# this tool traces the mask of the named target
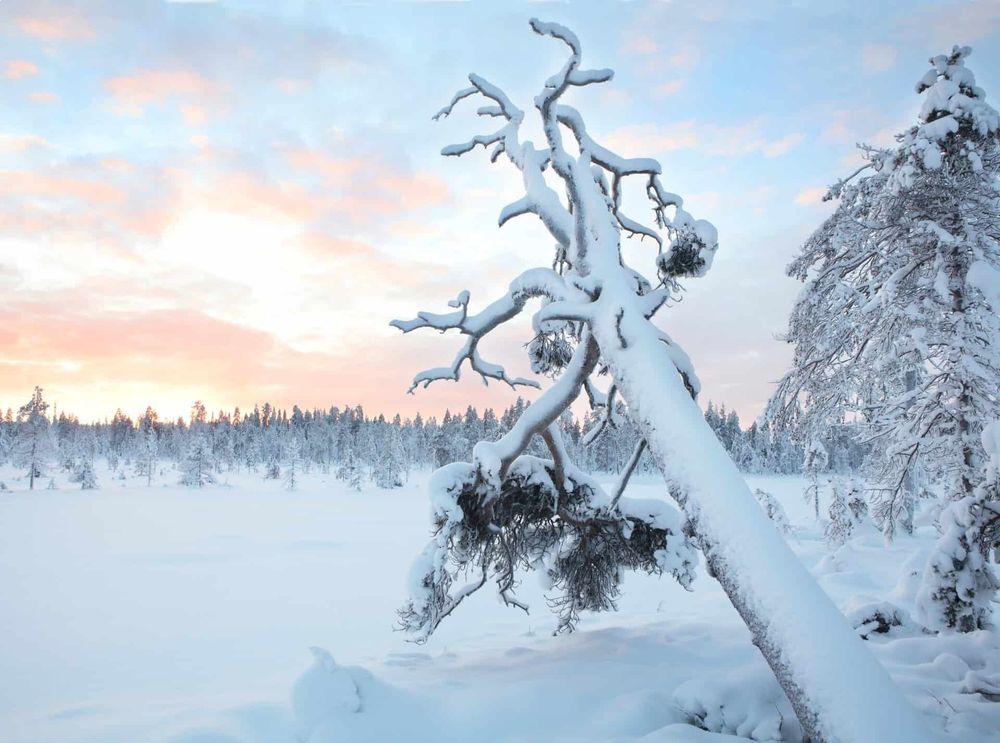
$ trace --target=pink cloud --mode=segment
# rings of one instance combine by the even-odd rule
[[[22,33],[30,37],[44,41],[61,41],[84,40],[92,39],[95,35],[93,27],[88,20],[79,16],[68,15],[63,11],[57,16],[25,16],[15,19],[14,23]]]
[[[605,145],[626,155],[636,155],[696,148],[699,141],[695,121],[685,121],[665,125],[649,124],[641,124],[626,126],[615,130],[605,138]]]
[[[121,189],[104,181],[67,176],[40,173],[36,171],[7,171],[0,171],[0,194],[15,196],[28,195],[56,200],[65,199],[77,200],[96,205],[114,204],[124,202],[127,194]]]
[[[674,95],[684,88],[685,84],[684,80],[671,80],[660,84],[658,84],[653,90],[655,96],[665,96]]]
[[[167,417],[184,415],[195,398],[203,399],[212,410],[269,401],[280,406],[328,407],[333,404],[362,404],[369,414],[400,412],[407,416],[419,411],[440,415],[445,408],[463,409],[470,403],[503,407],[517,396],[504,386],[485,386],[470,375],[458,384],[444,383],[413,396],[405,394],[409,380],[417,370],[412,359],[442,353],[449,358],[454,349],[429,337],[401,337],[367,347],[364,353],[299,352],[265,332],[220,320],[196,311],[178,309],[141,313],[95,312],[77,302],[53,301],[20,304],[0,309],[0,387],[0,406],[17,406],[36,383],[45,387],[49,399],[58,401],[61,409],[92,418],[108,416],[118,407],[137,414],[149,403]]]
[[[821,204],[825,195],[829,189],[825,187],[809,187],[801,190],[795,197],[795,203],[804,206],[811,206]]]
[[[42,136],[30,134],[24,135],[0,134],[0,152],[23,152],[35,148],[42,148],[48,146],[47,142]]]
[[[147,106],[164,102],[168,100],[199,101],[199,105],[189,103],[181,108],[186,120],[194,117],[203,121],[207,115],[206,104],[218,99],[219,92],[215,83],[199,73],[186,69],[163,70],[149,69],[108,79],[104,83],[104,87],[111,95],[116,109],[120,114],[137,116],[142,114]]]
[[[44,105],[50,105],[58,103],[60,101],[60,97],[56,94],[50,91],[39,91],[29,94],[28,99],[35,104]]]
[[[31,62],[26,60],[11,60],[5,65],[3,75],[6,79],[13,80],[17,80],[38,74],[38,66]]]

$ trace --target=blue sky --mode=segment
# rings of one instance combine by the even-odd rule
[[[824,186],[853,170],[855,141],[885,144],[914,121],[920,101],[913,88],[932,56],[960,43],[974,46],[969,65],[988,94],[1000,95],[1000,2],[773,3],[769,2],[515,2],[307,3],[3,0],[0,14],[0,407],[18,406],[39,383],[63,406],[88,418],[153,405],[168,415],[183,414],[195,398],[216,409],[265,401],[319,405],[360,401],[371,411],[426,411],[509,402],[511,392],[470,379],[406,397],[411,374],[451,359],[455,338],[399,336],[386,322],[422,309],[439,309],[463,287],[472,290],[473,304],[493,299],[516,271],[552,260],[546,236],[527,219],[496,229],[499,208],[520,195],[515,174],[479,154],[445,160],[439,148],[479,131],[471,105],[441,124],[429,119],[474,70],[505,88],[523,107],[563,59],[558,45],[532,35],[526,23],[532,15],[570,25],[581,38],[588,66],[615,68],[614,83],[578,91],[575,101],[595,138],[628,154],[660,158],[666,187],[683,195],[690,211],[719,227],[721,248],[710,276],[692,283],[684,301],[662,314],[662,323],[689,351],[703,380],[706,397],[736,407],[745,419],[758,413],[791,354],[777,340],[799,286],[782,272],[801,240],[820,224],[830,207],[818,201]],[[492,356],[523,372],[527,328],[520,324],[492,339]]]

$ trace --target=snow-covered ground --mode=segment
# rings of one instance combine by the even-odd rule
[[[416,475],[401,490],[353,492],[330,476],[306,475],[296,492],[247,474],[201,490],[112,479],[102,468],[101,491],[83,491],[57,478],[59,489],[31,491],[9,470],[0,473],[11,490],[0,494],[0,739],[4,743],[335,743],[678,741],[722,740],[686,724],[696,716],[710,727],[762,739],[797,739],[792,711],[720,589],[702,570],[691,594],[669,579],[629,578],[617,613],[585,617],[575,635],[556,636],[538,579],[528,574],[518,594],[532,605],[530,615],[503,607],[487,588],[462,605],[425,646],[415,646],[393,629],[409,566],[428,538],[427,475]],[[937,639],[905,626],[872,638],[871,647],[930,725],[944,729],[953,742],[1000,741],[1000,641],[994,632]],[[909,610],[915,585],[903,565],[920,566],[934,535],[930,526],[886,549],[874,530],[864,532],[831,557],[821,538],[797,478],[750,477],[750,484],[776,494],[796,528],[791,546],[844,611],[883,599]],[[659,487],[654,479],[638,479],[636,496],[653,496]]]

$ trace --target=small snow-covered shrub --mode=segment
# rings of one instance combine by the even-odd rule
[[[845,485],[837,482],[832,489],[831,499],[828,509],[828,520],[824,527],[824,535],[830,548],[840,547],[850,538],[859,524],[867,517],[868,509],[859,484],[857,480],[852,479]]]
[[[767,516],[781,533],[788,536],[794,532],[781,503],[770,493],[759,488],[754,491],[755,497],[765,512]]]
[[[97,477],[93,466],[93,462],[87,457],[82,457],[74,464],[72,473],[70,477],[70,482],[79,483],[82,489],[86,490],[91,489],[96,489],[97,485]]]
[[[885,635],[914,634],[920,631],[918,626],[912,620],[906,611],[888,602],[883,601],[863,604],[847,612],[846,616],[849,622],[863,640],[868,640],[873,635]]]
[[[985,426],[981,438],[989,460],[985,468],[983,480],[973,493],[950,504],[940,514],[941,535],[930,554],[917,597],[917,616],[929,629],[968,632],[992,626],[992,603],[1000,582],[990,563],[990,557],[995,554],[1000,541],[1000,420]]]

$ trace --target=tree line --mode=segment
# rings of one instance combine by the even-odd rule
[[[33,490],[38,480],[62,471],[86,490],[100,485],[94,463],[102,459],[113,477],[141,476],[149,482],[203,486],[230,472],[251,472],[269,480],[282,478],[293,488],[303,473],[314,471],[334,474],[359,490],[367,481],[385,489],[401,485],[412,470],[437,468],[453,461],[468,460],[477,441],[495,441],[504,435],[531,404],[520,397],[499,414],[490,407],[481,413],[471,404],[463,413],[446,412],[442,417],[367,415],[361,405],[281,409],[264,402],[246,413],[238,409],[210,414],[203,403],[195,401],[188,418],[162,419],[152,406],[136,420],[119,410],[108,421],[84,423],[68,412],[51,413],[40,387],[36,387],[31,399],[15,412],[10,407],[0,419],[0,463],[21,468]],[[707,423],[743,470],[756,473],[797,474],[802,471],[803,447],[793,426],[761,420],[744,429],[736,412],[709,402],[704,415]],[[640,436],[623,409],[607,424],[591,411],[581,418],[567,412],[559,421],[567,448],[587,472],[619,473],[626,467]],[[850,425],[830,429],[827,439],[830,472],[851,473],[863,456]],[[646,454],[638,461],[638,471],[654,471],[654,465]],[[532,452],[544,454],[540,438],[531,444]]]

